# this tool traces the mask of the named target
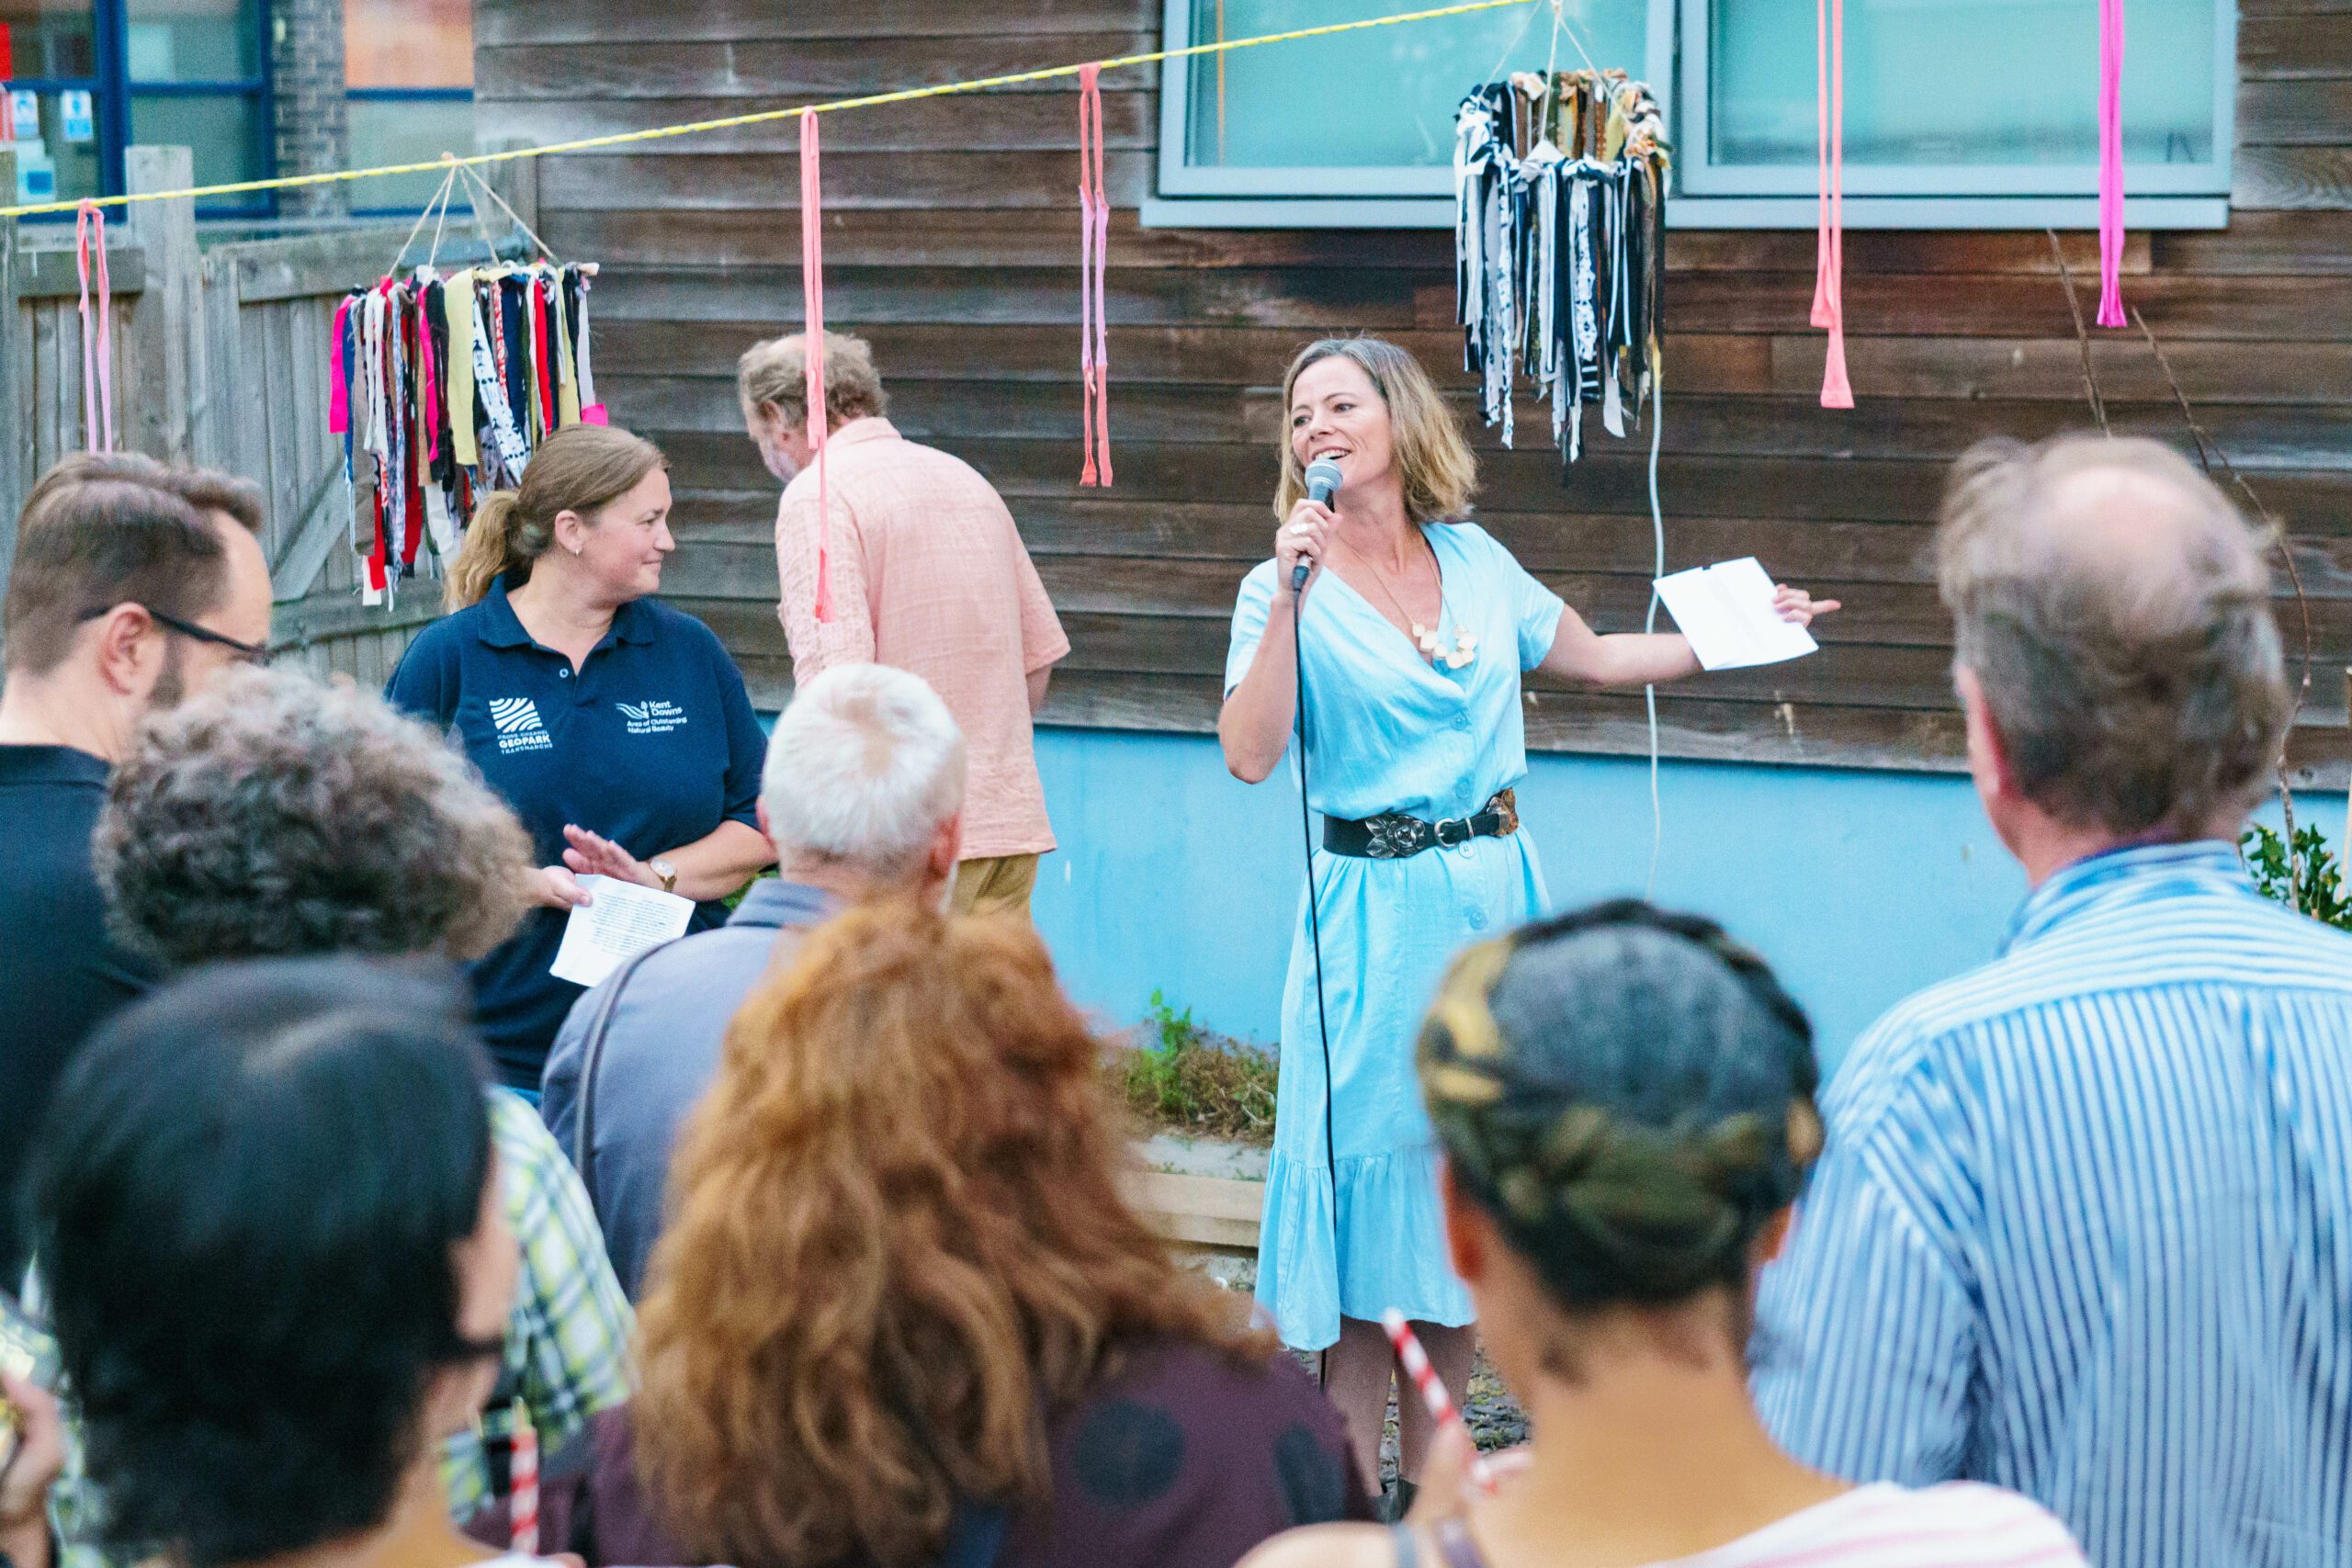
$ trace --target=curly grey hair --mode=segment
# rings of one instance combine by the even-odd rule
[[[1957,664],[1973,674],[2027,797],[2062,821],[2132,836],[2154,830],[2201,836],[2226,814],[2244,816],[2273,775],[2291,711],[2263,540],[2212,482],[2178,454],[2154,442],[2075,435],[2029,446],[2005,438],[1982,443],[1960,460],[1948,485],[1938,537],[1938,583],[1955,621]]]
[[[504,939],[523,916],[532,846],[518,821],[466,760],[424,726],[399,715],[376,696],[288,671],[236,671],[198,695],[149,719],[114,776],[95,838],[95,863],[118,937],[170,966],[235,958],[344,953],[478,957]]]

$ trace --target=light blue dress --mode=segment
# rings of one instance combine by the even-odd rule
[[[1452,955],[1469,942],[1507,931],[1544,911],[1548,900],[1533,848],[1523,831],[1385,862],[1315,851],[1312,872],[1320,919],[1323,991],[1335,1088],[1336,1201],[1325,1147],[1325,1074],[1304,894],[1284,990],[1276,1133],[1262,1221],[1257,1292],[1288,1346],[1317,1350],[1337,1340],[1340,1315],[1375,1321],[1391,1307],[1413,1320],[1458,1327],[1474,1318],[1468,1293],[1449,1268],[1436,1190],[1437,1152],[1412,1063],[1419,1022]],[[1317,578],[1306,599],[1300,639],[1306,664],[1309,802],[1317,812],[1351,820],[1397,810],[1430,820],[1468,816],[1526,773],[1521,675],[1548,653],[1565,606],[1476,524],[1424,525],[1442,572],[1445,649],[1465,629],[1476,638],[1476,658],[1459,671],[1430,665],[1399,629],[1333,572]],[[1270,613],[1292,614],[1292,598],[1269,560],[1246,577],[1236,609],[1225,682],[1228,694],[1251,669]]]

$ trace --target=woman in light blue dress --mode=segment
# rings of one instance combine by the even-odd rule
[[[1537,667],[1585,685],[1637,685],[1679,679],[1699,668],[1679,634],[1600,636],[1467,515],[1476,466],[1461,431],[1419,364],[1392,344],[1364,338],[1317,342],[1288,370],[1276,554],[1245,579],[1235,613],[1219,734],[1231,772],[1251,784],[1268,778],[1285,753],[1298,714],[1295,658],[1305,651],[1310,804],[1328,822],[1311,870],[1322,953],[1320,1006],[1304,897],[1285,983],[1277,1127],[1261,1232],[1258,1292],[1288,1345],[1326,1351],[1325,1378],[1373,1483],[1394,1361],[1379,1320],[1392,1307],[1410,1319],[1450,1389],[1464,1388],[1474,1354],[1471,1301],[1451,1266],[1434,1184],[1438,1156],[1412,1070],[1417,1025],[1453,953],[1469,942],[1515,928],[1548,907],[1541,868],[1508,792],[1526,775],[1521,673]],[[1410,1390],[1399,1402],[1405,1476],[1418,1476],[1431,1426]],[[1306,497],[1305,467],[1319,457],[1338,462],[1343,482],[1329,507]],[[1837,605],[1781,589],[1782,614],[1801,623]],[[1328,1116],[1322,1039],[1327,1026],[1332,1075]],[[1311,570],[1295,600],[1289,585],[1301,561]]]

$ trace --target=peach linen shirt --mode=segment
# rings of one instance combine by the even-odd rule
[[[954,456],[908,441],[881,417],[849,421],[827,438],[827,486],[831,519],[830,570],[834,616],[824,624],[814,616],[819,513],[814,465],[792,479],[782,495],[775,534],[782,599],[779,609],[798,682],[842,663],[879,662],[909,671],[931,683],[964,731],[968,758],[962,857],[971,859],[1044,852],[1055,848],[1035,757],[1026,677],[1066,657],[1069,644],[1003,501],[982,476]]]

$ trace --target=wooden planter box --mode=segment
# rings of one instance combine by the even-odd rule
[[[1253,1251],[1258,1245],[1265,1183],[1256,1180],[1148,1171],[1131,1179],[1129,1200],[1170,1239],[1190,1245]]]
[[[1128,1199],[1170,1239],[1193,1247],[1255,1252],[1264,1199],[1264,1149],[1243,1144],[1162,1135],[1140,1144],[1137,1152],[1145,1168],[1129,1178]]]

